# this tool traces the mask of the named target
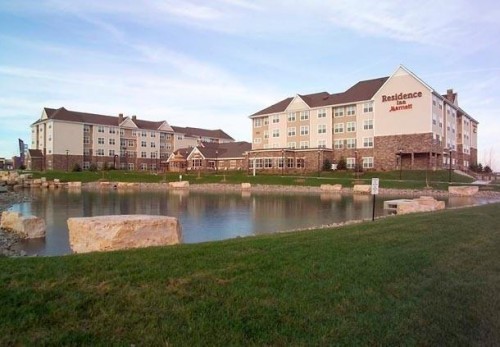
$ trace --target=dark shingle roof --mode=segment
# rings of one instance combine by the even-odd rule
[[[362,81],[358,82],[343,93],[330,94],[326,92],[304,95],[297,95],[311,108],[358,102],[372,99],[375,93],[379,90],[389,77],[384,77],[375,79]],[[284,112],[293,99],[290,97],[260,111],[251,115],[251,117],[261,115]]]
[[[220,159],[229,158],[238,158],[243,157],[245,152],[250,151],[252,146],[249,142],[241,141],[240,142],[222,143],[223,144],[211,143],[205,143],[200,146],[197,146],[198,150],[202,153],[205,158],[215,159],[216,158]]]
[[[43,156],[43,154],[41,150],[37,149],[30,149],[28,150],[30,158],[42,158]]]
[[[225,139],[233,141],[235,140],[221,129],[212,130],[197,128],[189,127],[185,127],[171,126],[175,133],[181,133],[187,136],[192,137],[203,137],[210,138]]]

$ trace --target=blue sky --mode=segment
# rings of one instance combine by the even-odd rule
[[[251,140],[251,124],[247,116],[288,96],[324,91],[340,93],[359,80],[388,76],[402,63],[435,89],[443,93],[450,87],[459,92],[459,105],[479,121],[479,161],[500,170],[500,122],[498,117],[500,97],[500,3],[494,1],[428,0],[414,1],[296,1],[292,0],[260,1],[239,0],[185,1],[157,0],[58,0],[16,1],[0,0],[0,156],[10,157],[17,153],[17,137],[30,142],[30,124],[39,118],[43,107],[65,107],[72,110],[113,115],[122,113],[152,120],[166,120],[172,125],[223,129],[237,140]]]

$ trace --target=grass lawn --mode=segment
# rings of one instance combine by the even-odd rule
[[[192,184],[215,183],[223,183],[238,184],[244,182],[249,182],[253,184],[318,186],[322,184],[341,184],[346,187],[352,187],[356,180],[361,184],[370,184],[372,177],[379,177],[381,188],[412,189],[423,189],[428,183],[433,189],[442,190],[448,190],[449,173],[446,169],[438,171],[411,171],[365,172],[356,177],[352,171],[322,172],[319,177],[318,174],[298,176],[293,176],[274,174],[258,174],[254,177],[246,172],[212,172],[199,174],[195,173],[182,173],[183,180],[188,180]],[[102,179],[113,181],[132,182],[147,182],[176,181],[180,179],[178,173],[154,174],[147,172],[138,172],[114,170],[97,172],[64,172],[50,171],[42,173],[34,173],[34,178],[45,177],[50,180],[57,178],[63,181],[75,181],[90,182]],[[472,179],[452,172],[452,185],[471,183]]]
[[[192,345],[430,345],[434,346],[483,345],[494,346],[500,344],[500,203],[471,208],[395,217],[335,229],[253,237],[220,242],[106,253],[44,258],[0,258],[0,345]]]

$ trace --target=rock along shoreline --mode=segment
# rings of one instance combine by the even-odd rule
[[[16,249],[15,245],[16,246],[20,239],[20,237],[12,233],[0,229],[0,256],[16,257],[17,256],[25,256],[26,254],[24,251]],[[24,194],[22,190],[19,191],[10,191],[0,194],[0,220],[1,218],[1,213],[6,210],[13,205],[22,202],[29,201],[29,198]]]

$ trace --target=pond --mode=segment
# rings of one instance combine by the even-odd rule
[[[45,219],[47,226],[46,239],[24,240],[19,246],[30,255],[62,255],[71,253],[68,237],[67,219],[71,217],[83,217],[103,215],[136,214],[164,215],[178,218],[183,226],[183,243],[195,243],[278,232],[342,222],[350,220],[369,219],[372,214],[372,197],[367,195],[316,194],[296,193],[250,193],[246,192],[220,193],[209,193],[186,191],[139,192],[113,190],[101,192],[83,190],[75,192],[67,190],[32,190],[25,193],[32,195],[32,201],[13,205],[10,210],[17,211],[25,215],[34,215]],[[445,201],[447,208],[474,204],[483,202],[473,198],[438,198]],[[383,210],[383,201],[402,197],[378,196],[376,202],[376,217],[390,213]]]

